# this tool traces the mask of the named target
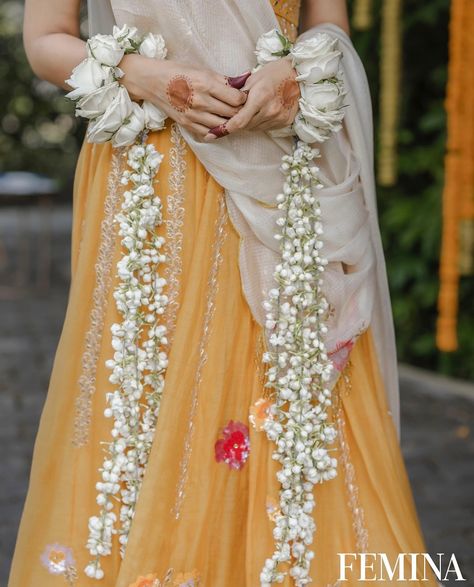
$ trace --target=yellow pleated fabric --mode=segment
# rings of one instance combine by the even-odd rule
[[[261,364],[262,334],[242,294],[238,264],[239,236],[227,215],[222,190],[185,145],[174,125],[167,129],[150,137],[160,152],[167,153],[159,173],[158,191],[164,202],[163,233],[174,248],[170,257],[178,290],[173,295],[175,320],[164,394],[153,449],[140,495],[124,560],[119,557],[117,543],[112,555],[105,558],[105,585],[127,587],[148,574],[162,579],[174,568],[170,585],[183,585],[195,575],[205,587],[256,587],[264,560],[273,553],[271,509],[278,496],[277,465],[271,458],[272,444],[248,422],[252,405],[264,395]],[[112,295],[115,280],[114,269],[121,250],[111,218],[120,201],[119,171],[123,163],[121,154],[113,156],[109,145],[84,145],[78,165],[75,189],[72,261],[73,276],[66,319],[58,348],[34,453],[30,486],[21,525],[9,587],[52,587],[68,584],[66,577],[49,573],[44,556],[61,556],[62,549],[70,549],[78,575],[68,583],[80,587],[97,584],[82,572],[89,559],[86,545],[88,517],[97,513],[95,485],[103,458],[101,443],[110,439],[110,421],[103,416],[109,373],[104,364],[111,355],[110,325],[118,319]],[[334,584],[338,577],[338,552],[385,552],[391,561],[404,552],[424,552],[424,545],[393,423],[389,414],[369,328],[352,349],[348,382],[342,377],[336,388],[340,398],[339,425],[339,473],[336,479],[316,487],[316,535],[313,577],[316,585]],[[215,445],[230,420],[249,426],[250,453],[241,470],[232,469],[215,459]]]
[[[263,562],[273,554],[272,520],[279,492],[272,443],[250,423],[249,415],[258,415],[254,404],[266,396],[261,358],[263,338],[242,293],[238,260],[240,239],[228,216],[222,190],[185,144],[176,126],[168,120],[166,129],[152,134],[149,139],[165,157],[158,174],[157,191],[163,202],[163,223],[158,230],[166,239],[168,260],[163,268],[170,300],[165,318],[170,334],[169,363],[153,447],[140,493],[124,559],[120,557],[116,535],[111,556],[104,557],[105,578],[98,582],[83,574],[90,557],[86,548],[89,516],[97,515],[96,486],[104,456],[103,443],[111,439],[111,420],[104,417],[106,393],[112,390],[105,363],[112,355],[110,326],[119,319],[113,296],[116,266],[122,251],[113,218],[120,205],[123,188],[118,181],[125,164],[123,153],[105,145],[84,144],[79,158],[74,189],[72,249],[72,281],[66,315],[35,446],[29,489],[23,514],[8,587],[89,587],[102,584],[108,587],[258,587]],[[426,551],[392,418],[389,414],[370,329],[359,338],[350,355],[350,365],[335,387],[339,400],[334,412],[339,432],[337,478],[315,488],[317,526],[311,575],[316,586],[336,585],[339,575],[338,553],[381,552],[394,564],[399,553]],[[230,422],[248,432],[249,453],[237,470],[217,459],[216,446]],[[433,580],[400,582],[396,585],[437,585]],[[356,572],[345,584],[351,587],[360,584]]]

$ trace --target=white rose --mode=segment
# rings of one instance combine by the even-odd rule
[[[276,28],[270,31],[260,36],[257,42],[255,52],[258,64],[262,65],[278,59],[283,55],[274,55],[274,53],[280,54],[284,49],[283,37]]]
[[[80,99],[77,104],[76,109],[76,116],[81,116],[90,119],[92,119],[104,113],[108,106],[117,95],[119,91],[119,86],[118,82],[113,82],[101,87]]]
[[[345,92],[343,92],[341,84],[330,82],[324,82],[315,84],[304,83],[300,85],[301,96],[303,107],[308,107],[328,113],[341,115],[341,109],[344,103]]]
[[[122,87],[120,87],[116,96],[109,105],[103,114],[90,124],[87,131],[88,142],[99,143],[108,141],[111,137],[128,118],[131,114],[133,109],[133,104],[126,89]]]
[[[124,24],[120,29],[117,25],[113,27],[113,35],[114,37],[123,49],[128,50],[134,49],[139,44],[140,40],[140,36],[137,27],[129,27],[128,25]]]
[[[294,129],[297,135],[304,141],[311,143],[315,141],[320,142],[324,142],[330,137],[333,132],[335,132],[341,128],[340,121],[329,124],[324,119],[324,113],[320,113],[321,115],[317,124],[313,124],[316,116],[313,116],[311,122],[307,116],[307,112],[301,111],[294,120]],[[312,140],[308,140],[308,136],[312,137]]]
[[[142,107],[145,117],[145,125],[148,129],[153,131],[158,130],[164,128],[164,123],[167,117],[167,115],[152,103],[147,101],[143,101]]]
[[[305,61],[295,66],[297,73],[296,79],[299,81],[305,81],[311,83],[315,83],[335,77],[338,75],[340,68],[341,52],[334,52],[327,55],[318,57],[311,60]]]
[[[112,143],[114,147],[122,147],[131,145],[135,140],[139,133],[144,129],[145,123],[145,115],[142,108],[137,103],[133,102],[132,105],[132,112],[124,123],[120,127],[112,138]]]
[[[165,44],[164,38],[159,34],[148,33],[144,38],[139,47],[139,53],[144,56],[149,58],[158,59],[164,59],[167,54],[167,50]]]
[[[297,63],[333,52],[337,50],[338,40],[325,33],[320,33],[303,40],[296,42],[291,49],[291,54]]]
[[[340,130],[344,114],[342,107],[344,96],[337,84],[328,83],[312,85],[303,84],[302,91],[302,96],[299,101],[300,110],[294,122],[294,129],[299,138],[308,143],[317,142],[324,142],[334,132]]]
[[[113,36],[107,35],[97,34],[87,41],[88,56],[94,58],[102,64],[114,67],[120,62],[124,54],[124,50]]]
[[[113,72],[111,68],[102,66],[99,62],[91,58],[87,58],[74,68],[70,78],[65,81],[72,87],[73,91],[69,92],[66,96],[72,100],[82,97],[94,91],[100,87],[113,81]]]
[[[303,80],[313,83],[336,76],[340,68],[340,62],[342,54],[337,48],[337,39],[332,39],[328,34],[320,34],[303,41],[296,43],[291,50],[291,55],[293,59],[293,63],[298,74],[297,80]]]

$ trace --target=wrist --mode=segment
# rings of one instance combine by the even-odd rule
[[[136,101],[140,101],[148,99],[147,93],[143,83],[140,83],[140,75],[142,71],[148,64],[143,62],[149,61],[148,59],[136,54],[126,54],[119,64],[119,68],[123,72],[123,76],[118,81],[128,92],[132,100]]]
[[[126,88],[132,100],[139,101],[145,100],[155,102],[159,99],[166,101],[166,85],[164,82],[170,69],[174,66],[172,61],[161,59],[151,59],[138,54],[126,54],[118,66],[123,71],[123,75],[118,82]]]
[[[158,78],[157,69],[166,57],[166,48],[162,36],[149,33],[144,37],[139,36],[137,29],[125,26],[120,29],[114,26],[113,35],[96,34],[87,41],[87,58],[74,68],[70,78],[65,82],[73,89],[65,96],[77,102],[75,114],[90,120],[87,131],[87,141],[97,143],[111,141],[114,147],[131,145],[144,130],[154,131],[163,128],[166,114],[153,102],[153,85],[147,82],[146,72],[153,71],[153,77]]]

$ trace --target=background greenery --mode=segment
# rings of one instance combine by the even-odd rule
[[[448,374],[470,379],[474,378],[474,327],[472,315],[472,301],[474,297],[474,280],[471,276],[461,278],[459,328],[459,351],[452,353],[440,353],[435,347],[436,307],[439,283],[438,267],[441,239],[441,203],[444,175],[443,170],[446,135],[446,120],[444,106],[447,76],[448,50],[449,0],[431,0],[427,3],[416,0],[405,0],[403,23],[403,63],[399,141],[399,180],[395,188],[378,188],[380,221],[388,268],[400,360]],[[380,41],[380,22],[377,18],[371,31],[353,33],[354,41],[367,69],[372,92],[376,119],[378,107],[378,84]],[[381,0],[375,0],[374,14],[380,15]]]
[[[403,25],[404,37],[404,58],[400,120],[399,183],[393,188],[379,188],[379,214],[388,267],[400,360],[451,375],[474,379],[474,343],[472,317],[469,313],[474,295],[473,277],[462,278],[460,300],[459,351],[447,354],[438,352],[435,346],[435,327],[438,286],[438,262],[440,246],[441,202],[445,140],[445,123],[444,102],[448,53],[449,0],[431,0],[427,3],[416,0],[405,0]],[[84,129],[73,116],[72,105],[62,97],[62,93],[47,83],[34,78],[25,59],[21,43],[22,1],[4,0],[0,6],[0,170],[33,170],[59,179],[64,196],[70,198],[72,176]],[[376,118],[378,99],[379,22],[377,17],[373,28],[366,32],[354,32],[353,39],[366,67],[372,91]],[[375,0],[374,14],[380,14],[380,0]]]

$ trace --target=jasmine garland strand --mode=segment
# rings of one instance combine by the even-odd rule
[[[263,427],[269,439],[277,445],[272,457],[282,465],[276,476],[280,483],[280,513],[275,516],[274,535],[276,546],[273,556],[266,560],[260,578],[262,587],[269,587],[274,582],[283,582],[286,573],[278,571],[281,562],[291,563],[290,573],[298,587],[310,583],[309,570],[314,554],[308,547],[312,543],[316,525],[311,515],[315,505],[313,491],[314,484],[334,478],[338,461],[330,456],[330,447],[337,435],[336,428],[328,418],[328,409],[332,403],[331,392],[327,385],[334,367],[325,352],[324,337],[328,330],[324,323],[328,311],[328,303],[322,292],[323,274],[327,261],[323,256],[321,210],[315,192],[322,186],[318,179],[318,168],[313,161],[320,153],[302,141],[297,141],[292,155],[283,157],[282,170],[285,175],[284,192],[277,197],[278,207],[285,213],[277,222],[282,231],[274,236],[279,241],[283,260],[276,266],[274,276],[278,286],[269,291],[269,299],[264,303],[270,350],[264,353],[263,361],[269,364],[266,386],[274,389],[272,407]]]
[[[324,343],[329,305],[323,294],[323,273],[328,260],[322,256],[323,228],[317,189],[323,187],[318,178],[319,169],[313,162],[320,152],[309,145],[324,142],[342,127],[344,90],[340,66],[341,55],[337,40],[323,33],[293,44],[276,29],[261,36],[256,44],[257,70],[274,59],[291,58],[300,88],[299,110],[291,126],[271,132],[274,136],[296,135],[293,154],[282,158],[281,169],[285,177],[283,193],[278,195],[277,204],[284,214],[276,221],[281,230],[274,237],[280,241],[281,262],[276,266],[274,276],[277,286],[270,290],[264,305],[266,312],[266,331],[269,349],[263,356],[263,362],[268,363],[265,386],[273,389],[273,401],[263,425],[269,439],[277,445],[272,457],[282,465],[276,476],[280,484],[280,508],[274,519],[275,552],[265,562],[260,577],[262,587],[268,587],[275,582],[283,582],[288,572],[280,570],[280,563],[286,563],[297,587],[310,583],[309,568],[315,553],[309,549],[316,528],[312,513],[315,505],[313,493],[314,484],[334,478],[337,473],[337,460],[329,455],[338,431],[327,415],[332,402],[331,385],[332,363],[328,357]]]
[[[111,326],[114,355],[106,364],[112,371],[109,381],[116,386],[114,391],[107,393],[106,418],[113,418],[112,441],[103,443],[107,454],[100,470],[102,479],[95,485],[98,491],[97,502],[101,507],[99,515],[90,517],[87,547],[94,559],[85,568],[86,575],[97,580],[104,577],[100,558],[111,554],[113,534],[120,533],[121,555],[124,553],[137,499],[154,436],[164,385],[164,374],[168,363],[166,327],[159,323],[169,301],[163,290],[167,281],[157,273],[167,258],[162,252],[165,239],[157,234],[156,229],[162,222],[162,202],[154,190],[155,178],[163,157],[152,145],[136,144],[128,150],[128,168],[123,174],[122,183],[132,185],[125,193],[121,209],[115,217],[125,252],[117,265],[119,281],[113,294],[121,320]],[[117,517],[113,510],[115,500],[120,502],[120,524],[117,529]]]

